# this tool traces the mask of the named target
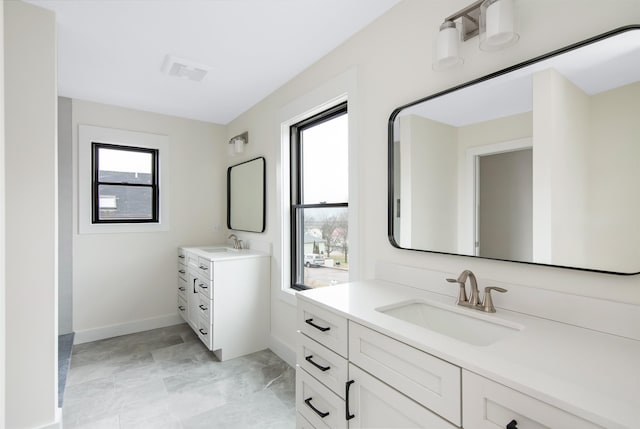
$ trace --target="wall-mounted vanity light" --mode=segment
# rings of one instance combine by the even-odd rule
[[[460,40],[465,41],[479,35],[479,48],[484,51],[495,51],[515,44],[520,37],[515,30],[514,19],[514,0],[479,0],[446,18],[440,28],[436,41],[433,66],[433,70],[444,70],[463,63],[463,59],[458,52]]]
[[[244,152],[244,146],[249,143],[248,131],[233,137],[229,141],[229,151],[231,155],[239,154]]]

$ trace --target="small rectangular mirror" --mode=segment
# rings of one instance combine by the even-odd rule
[[[266,162],[264,157],[260,157],[229,167],[227,171],[227,228],[234,230],[253,232],[265,232],[265,214],[266,210],[265,201],[265,166]]]

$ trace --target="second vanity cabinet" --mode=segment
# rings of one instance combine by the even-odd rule
[[[455,365],[356,322],[305,299],[298,299],[297,314],[298,337],[297,346],[296,392],[297,428],[403,428],[534,429],[553,428],[594,429],[603,427]]]
[[[215,247],[204,248],[194,247],[182,247],[178,249],[177,303],[178,312],[191,327],[208,349],[214,352],[220,360],[226,360],[267,348],[269,322],[269,256],[249,250],[234,251],[220,247],[221,251],[214,251]]]

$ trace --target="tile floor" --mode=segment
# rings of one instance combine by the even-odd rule
[[[65,429],[112,428],[160,429],[169,428],[187,429],[206,428],[245,429],[249,428],[282,429],[295,427],[295,371],[268,349],[221,363],[204,346],[186,323],[170,327],[74,346],[63,404],[63,425]]]

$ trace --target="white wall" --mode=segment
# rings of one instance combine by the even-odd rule
[[[518,44],[508,49],[493,53],[480,52],[477,47],[477,39],[464,43],[460,50],[466,61],[462,67],[445,73],[434,72],[431,67],[433,41],[442,19],[467,5],[467,0],[406,0],[231,123],[229,129],[235,131],[250,130],[252,135],[259,135],[261,139],[252,139],[253,149],[267,155],[268,208],[267,233],[261,237],[274,243],[280,240],[279,219],[283,214],[278,212],[274,197],[279,172],[269,161],[280,157],[280,126],[276,113],[285,105],[314,90],[350,68],[357,67],[358,112],[350,112],[350,121],[356,121],[358,142],[361,146],[356,160],[358,167],[358,206],[350,207],[358,212],[361,241],[352,244],[352,260],[357,259],[361,267],[361,278],[374,277],[376,260],[454,272],[467,268],[474,270],[481,276],[506,282],[515,281],[536,286],[623,301],[640,302],[640,280],[635,277],[621,277],[519,264],[400,250],[392,247],[387,240],[387,122],[393,109],[406,103],[620,26],[640,22],[640,2],[633,0],[556,0],[516,1],[521,39]],[[295,343],[295,308],[277,294],[281,279],[275,275],[272,279],[272,315],[271,330],[274,341],[292,349]],[[580,20],[575,19],[575,10],[580,10]]]
[[[640,228],[629,230],[628,225],[635,225],[640,217],[640,200],[629,193],[629,189],[636,189],[640,180],[640,147],[638,140],[640,129],[637,112],[640,107],[640,82],[591,97],[591,119],[589,165],[589,218],[595,220],[589,225],[588,244],[588,259],[600,261],[605,267],[618,267],[622,271],[629,271],[636,266],[640,252],[638,245],[640,241]],[[628,256],[625,258],[614,258],[619,253]],[[607,251],[613,247],[618,247],[618,252]],[[622,203],[628,208],[620,211]],[[612,221],[603,222],[599,219],[607,219]]]
[[[5,34],[5,112],[6,248],[10,250],[6,255],[6,331],[6,426],[12,429],[31,428],[55,424],[57,417],[57,174],[57,123],[56,32],[55,17],[52,12],[19,1],[4,2]]]
[[[6,311],[5,302],[5,295],[6,291],[5,282],[5,218],[5,164],[4,159],[5,150],[4,103],[4,2],[0,2],[0,7],[0,312],[4,315]],[[5,397],[6,349],[5,345],[6,341],[6,332],[5,317],[0,317],[0,416],[5,416]],[[5,418],[0,417],[0,429],[5,429]]]
[[[403,196],[402,201],[410,201],[411,207],[403,211],[411,214],[409,225],[402,222],[402,230],[410,239],[410,245],[401,247],[421,249],[430,248],[445,252],[455,253],[457,248],[457,202],[455,197],[457,186],[457,129],[449,125],[412,115],[401,118],[400,128],[408,127],[407,139],[402,135],[401,151],[410,151],[405,157],[402,153],[400,158],[406,161],[401,168],[404,176],[404,168],[408,166],[409,177],[403,178],[403,183],[413,183],[410,195]]]
[[[533,144],[534,148],[533,175],[534,214],[533,218],[534,238],[534,260],[565,266],[588,266],[585,259],[585,245],[587,200],[587,156],[590,118],[589,109],[589,97],[580,89],[555,70],[549,69],[533,74]]]
[[[223,234],[226,216],[226,128],[219,125],[115,107],[74,99],[72,103],[74,176],[73,293],[73,321],[77,343],[158,327],[181,322],[176,313],[175,293],[177,246],[207,244],[225,241]],[[164,135],[169,136],[169,178],[170,230],[163,232],[78,234],[78,126],[82,124]]]

